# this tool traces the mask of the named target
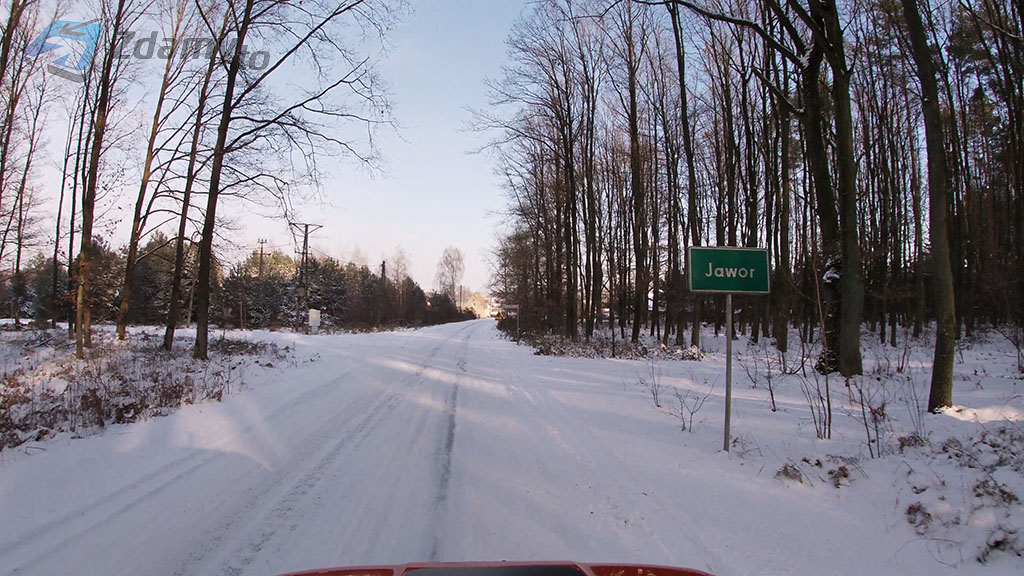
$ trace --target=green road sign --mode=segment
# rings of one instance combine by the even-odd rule
[[[692,292],[740,293],[755,293],[764,294],[769,292],[769,267],[767,250],[759,248],[715,247],[688,247],[689,258],[688,285]]]

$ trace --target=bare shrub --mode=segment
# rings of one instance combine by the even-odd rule
[[[682,431],[688,431],[693,432],[693,421],[695,414],[699,412],[706,400],[712,393],[714,389],[714,385],[705,379],[704,384],[707,390],[702,393],[698,393],[687,390],[681,392],[677,389],[674,394],[678,404],[678,411],[676,415],[680,418]]]
[[[908,523],[912,525],[918,535],[925,535],[928,531],[932,521],[932,516],[921,502],[917,501],[909,505],[905,511],[905,515]]]
[[[777,412],[777,407],[774,394],[775,388],[775,374],[782,372],[783,360],[779,357],[773,357],[766,343],[752,354],[749,362],[740,357],[739,361],[752,385],[755,389],[762,379],[769,394],[770,411]]]
[[[100,395],[98,388],[89,388],[81,397],[79,402],[82,421],[86,426],[93,426],[104,427],[106,419],[106,413],[103,399]]]
[[[648,356],[646,364],[647,371],[646,374],[638,378],[638,385],[648,393],[651,397],[655,406],[661,408],[660,398],[663,387],[662,378],[662,371],[655,358]]]
[[[1019,556],[1024,555],[1024,541],[1018,513],[1021,500],[1004,481],[1024,472],[1024,430],[1012,424],[984,429],[976,436],[964,441],[955,437],[948,438],[941,446],[941,451],[963,468],[975,471],[978,475],[965,485],[965,503],[968,515],[976,515],[982,511],[989,520],[986,526],[987,537],[978,550],[977,561],[984,563],[990,561],[996,553],[1002,552]]]
[[[1024,556],[1024,540],[1018,530],[1015,527],[999,524],[990,530],[984,547],[979,553],[977,557],[978,562],[986,565],[994,553],[1001,552],[1013,554],[1017,556]]]
[[[524,335],[524,339],[534,350],[534,355],[582,358],[617,358],[639,360],[655,358],[661,361],[675,360],[684,361],[697,361],[705,359],[704,353],[697,347],[668,346],[660,343],[650,348],[642,342],[634,344],[626,340],[612,339],[610,331],[596,331],[591,341],[573,341],[560,335]]]
[[[210,343],[210,350],[226,356],[271,356],[282,359],[286,356],[290,349],[290,347],[280,348],[275,344],[264,342],[241,339],[227,338],[220,338]]]
[[[915,433],[898,437],[899,448],[901,453],[904,452],[907,448],[922,447],[927,446],[929,443],[927,439]]]
[[[1014,346],[1016,353],[1018,373],[1024,374],[1024,327],[1013,325],[1003,325],[996,328],[996,331],[1000,334]]]
[[[873,347],[874,366],[869,374],[887,377],[893,375],[892,360],[890,356],[890,347],[884,344]]]
[[[910,338],[905,335],[903,339],[903,348],[900,356],[897,362],[896,371],[898,374],[902,374],[907,370],[910,356]]]
[[[804,374],[797,374],[801,387],[809,408],[817,439],[831,439],[832,415],[829,379],[827,374],[820,378],[818,372],[811,370],[811,379]]]
[[[696,346],[690,346],[690,347],[679,350],[678,354],[679,360],[690,361],[703,361],[706,355]]]
[[[796,481],[796,482],[803,483],[803,474],[797,466],[791,463],[786,463],[777,471],[775,477],[780,479]]]
[[[841,465],[836,468],[828,470],[828,475],[830,483],[837,489],[846,484],[850,476],[849,470],[846,465]]]
[[[798,354],[799,362],[790,365],[785,354],[779,353],[779,365],[782,374],[790,375],[799,374],[806,375],[808,362],[813,361],[813,343],[805,341],[803,331],[798,331],[800,347]]]
[[[902,389],[902,397],[907,408],[913,432],[909,435],[920,440],[922,444],[927,443],[927,431],[925,425],[926,405],[912,377],[909,376],[904,378]],[[900,442],[901,449],[905,446],[902,436]],[[909,443],[905,445],[915,445]]]
[[[66,354],[55,354],[54,360],[9,371],[0,382],[0,450],[30,441],[41,440],[58,432],[81,434],[100,429],[111,423],[122,424],[171,413],[180,406],[208,400],[220,400],[244,382],[243,357],[282,360],[290,357],[291,350],[267,343],[222,339],[211,346],[218,354],[208,362],[192,361],[187,345],[167,353],[143,333],[128,344],[100,343],[83,360],[77,361]],[[5,339],[7,345],[66,347],[66,340],[36,336],[17,344]]]
[[[737,354],[737,362],[746,374],[752,388],[757,388],[758,382],[760,378],[759,373],[760,368],[756,352],[748,357],[741,354]]]
[[[892,395],[881,379],[877,377],[873,379],[853,378],[848,380],[851,390],[855,395],[854,401],[859,413],[854,415],[862,424],[865,431],[867,444],[871,458],[879,458],[884,452],[884,438],[891,430],[891,426],[888,408],[892,400]]]
[[[973,493],[976,498],[990,500],[992,504],[996,505],[1009,506],[1020,501],[1016,494],[1011,491],[1003,484],[990,475],[976,483],[973,489]]]
[[[759,458],[763,458],[764,454],[760,447],[751,434],[736,435],[732,439],[730,453],[740,458],[745,458],[749,455],[754,454]]]

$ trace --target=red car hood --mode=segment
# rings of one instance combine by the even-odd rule
[[[417,563],[394,565],[343,567],[298,572],[281,576],[711,576],[705,572],[684,568],[639,564],[593,564],[569,562],[464,562],[460,563]]]

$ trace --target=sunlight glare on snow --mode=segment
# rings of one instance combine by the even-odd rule
[[[216,412],[214,419],[217,425],[210,427],[210,414],[205,415],[198,409],[191,416],[181,418],[173,430],[171,444],[175,446],[201,449],[241,455],[258,463],[265,469],[270,470],[274,468],[273,461],[280,459],[286,452],[274,430],[269,427],[260,409],[247,396],[238,396],[223,404],[203,407],[206,412]]]
[[[954,406],[943,410],[942,413],[953,418],[963,421],[969,422],[986,423],[1000,421],[1010,421],[1015,422],[1024,421],[1024,412],[1013,406],[1003,405],[980,408],[973,408],[961,406]]]

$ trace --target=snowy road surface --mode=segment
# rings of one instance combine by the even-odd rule
[[[51,442],[31,455],[0,456],[0,475],[0,573],[16,575],[265,574],[341,565],[439,560],[558,560],[642,562],[687,566],[721,574],[865,574],[898,572],[907,529],[898,508],[887,519],[842,508],[829,491],[805,491],[772,479],[775,470],[759,470],[713,448],[720,442],[717,414],[710,414],[699,435],[685,434],[631,384],[643,363],[546,358],[499,338],[492,321],[484,320],[389,334],[322,336],[274,335],[297,342],[300,355],[319,355],[319,360],[272,371],[278,381],[259,382],[222,402],[188,406],[171,416],[106,430],[102,435]],[[737,399],[737,427],[743,433],[743,391]],[[758,396],[757,413],[768,413]],[[941,567],[929,561],[925,574]]]
[[[655,534],[645,523],[644,512],[658,507],[640,492],[628,466],[603,449],[587,429],[573,429],[565,419],[567,407],[550,391],[533,384],[516,359],[525,351],[493,338],[493,321],[478,321],[383,337],[322,339],[321,361],[306,369],[297,380],[241,394],[221,404],[204,404],[170,417],[120,428],[29,459],[3,479],[0,555],[5,574],[265,574],[343,564],[472,558],[564,558],[568,553],[588,558],[672,558],[704,565],[705,554],[695,552],[683,522],[670,534]],[[33,502],[18,501],[25,492],[40,496]]]

